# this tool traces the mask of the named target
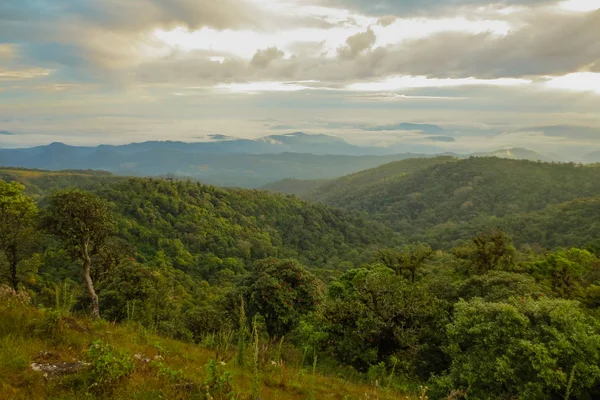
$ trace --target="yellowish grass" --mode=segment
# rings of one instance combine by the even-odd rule
[[[131,355],[141,354],[149,358],[161,355],[164,359],[163,363],[171,369],[183,371],[186,381],[201,383],[206,378],[205,364],[216,356],[215,351],[195,345],[153,335],[143,334],[134,327],[80,319],[75,323],[59,324],[59,331],[51,334],[43,330],[45,317],[43,312],[30,307],[0,304],[0,400],[75,399],[105,398],[116,399],[204,399],[203,395],[197,391],[190,391],[158,374],[156,367],[141,361],[136,361],[136,369],[129,378],[104,397],[91,393],[72,376],[49,381],[29,367],[32,362],[41,362],[39,353],[47,350],[54,354],[53,362],[67,362],[84,359],[88,348],[94,340],[99,339],[111,345],[118,351],[124,351]],[[313,398],[338,400],[351,399],[405,399],[410,398],[398,393],[378,391],[371,385],[353,383],[334,376],[318,375],[313,379],[310,370],[301,370],[288,366],[268,365],[261,374],[261,399],[289,400],[309,398],[312,387]],[[232,373],[237,400],[249,399],[252,388],[252,368],[238,368],[231,360],[223,369]],[[225,358],[235,359],[232,352]]]

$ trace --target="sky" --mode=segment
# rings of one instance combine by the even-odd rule
[[[298,131],[336,135],[352,143],[372,146],[423,145],[453,151],[479,151],[510,147],[525,147],[541,151],[578,153],[600,149],[600,0],[118,0],[1,0],[0,5],[0,147],[29,147],[58,141],[75,145],[115,144],[153,140],[204,141],[216,134],[248,138]],[[397,129],[393,125],[404,122],[440,125],[449,139],[442,142],[424,132]]]

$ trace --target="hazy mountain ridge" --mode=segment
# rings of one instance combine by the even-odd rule
[[[228,138],[210,142],[151,141],[124,145],[102,145],[94,147],[72,146],[60,143],[21,149],[0,149],[0,165],[12,167],[55,170],[76,169],[106,170],[120,175],[147,176],[159,176],[169,174],[182,177],[189,177],[220,186],[260,187],[266,184],[283,179],[332,179],[391,162],[410,158],[435,157],[435,154],[415,153],[397,146],[387,147],[365,147],[353,145],[338,137],[320,134],[316,135],[296,132],[288,134],[267,136],[256,140]],[[502,157],[522,158],[548,161],[549,158],[529,150],[517,149],[488,153],[477,153],[478,156],[496,155]],[[403,124],[398,123],[397,127],[428,130],[438,132],[435,126]],[[444,154],[461,158],[469,156],[450,153]],[[444,140],[444,136],[435,136]]]
[[[348,143],[341,138],[324,135],[310,135],[297,132],[285,135],[272,135],[257,140],[235,139],[210,142],[189,143],[173,141],[158,142],[153,141],[123,145],[102,145],[94,147],[72,146],[61,143],[22,149],[0,149],[0,165],[12,167],[55,170],[74,169],[100,169],[123,175],[146,176],[158,176],[167,174],[198,179],[208,183],[224,186],[259,187],[269,182],[286,178],[309,179],[331,179],[396,160],[421,156],[417,154],[392,154],[385,148],[360,147]]]
[[[424,157],[433,160],[430,165],[426,162],[416,161],[411,165],[411,160],[418,160],[422,157],[415,156],[405,161],[397,161],[382,165],[370,170],[360,171],[348,176],[343,177],[332,180],[306,180],[287,178],[277,181],[271,182],[263,186],[264,189],[288,194],[295,194],[301,196],[306,196],[310,194],[316,197],[319,189],[323,188],[323,193],[328,191],[324,186],[331,188],[336,186],[340,187],[344,184],[355,179],[362,179],[364,184],[370,179],[372,184],[379,180],[397,177],[401,173],[414,172],[419,162],[428,166],[439,161],[447,162],[453,160],[465,159],[471,157],[477,157],[481,158],[492,157],[507,159],[549,162],[556,162],[555,158],[526,149],[520,148],[513,148],[511,149],[505,149],[487,153],[476,153],[464,155],[453,153],[446,153],[433,156],[429,155]]]

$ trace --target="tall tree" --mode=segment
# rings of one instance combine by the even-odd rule
[[[490,271],[498,268],[507,267],[512,264],[515,251],[511,238],[507,233],[500,229],[490,229],[492,230],[480,233],[462,246],[453,249],[453,254],[458,258],[470,263],[476,274],[484,274]]]
[[[50,204],[43,220],[45,228],[50,232],[62,239],[74,258],[81,260],[85,280],[92,304],[92,315],[95,319],[100,317],[98,298],[95,290],[91,272],[92,268],[92,257],[98,254],[115,228],[113,220],[107,202],[92,193],[74,189],[55,192],[50,198]]]
[[[18,289],[18,277],[17,270],[19,262],[22,258],[22,254],[28,243],[31,235],[38,209],[34,200],[24,194],[24,186],[16,182],[8,183],[0,180],[0,250],[4,253],[9,265],[11,286],[16,292]]]
[[[379,261],[383,263],[387,267],[395,271],[397,275],[405,275],[411,282],[415,282],[416,273],[424,265],[428,258],[432,255],[433,251],[428,244],[420,243],[405,245],[402,249],[398,250],[386,248],[380,250],[378,254]]]
[[[321,299],[321,293],[317,279],[294,259],[279,260],[273,259],[266,259],[255,263],[254,267],[248,276],[238,284],[237,291],[233,292],[235,302],[240,293],[248,307],[248,315],[249,319],[258,313],[264,317],[267,331],[270,337],[275,338],[285,335],[299,323],[301,316],[314,310]]]

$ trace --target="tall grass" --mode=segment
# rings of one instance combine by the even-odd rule
[[[245,311],[244,301],[242,296],[240,296],[240,309],[238,334],[237,357],[237,362],[239,366],[244,366],[245,362],[245,354],[246,340],[248,335],[247,328],[247,319]]]
[[[133,399],[146,400],[163,398],[177,400],[206,399],[205,383],[209,383],[211,397],[215,400],[255,400],[259,398],[266,400],[289,400],[302,398],[363,399],[370,387],[332,376],[318,375],[316,352],[312,351],[312,373],[304,374],[294,366],[288,370],[283,361],[289,356],[300,358],[299,354],[282,337],[276,346],[263,347],[259,319],[253,318],[245,345],[247,354],[246,367],[234,363],[226,364],[214,359],[214,349],[158,336],[135,325],[119,324],[75,318],[71,315],[64,315],[57,319],[58,310],[41,310],[30,306],[0,301],[0,399],[31,400],[54,399]],[[74,362],[86,361],[95,368],[52,380],[46,380],[41,373],[31,370],[30,363]],[[229,333],[225,332],[213,336],[213,343],[220,343],[222,354],[235,358],[236,348],[226,344]],[[62,290],[59,304],[62,311],[69,303]],[[50,333],[59,321],[63,321],[55,332],[59,339],[54,339]],[[399,397],[386,394],[379,399],[391,399]],[[101,387],[93,386],[96,382],[103,382]],[[269,365],[262,366],[266,359]],[[271,360],[279,365],[272,365]]]
[[[259,358],[259,336],[258,329],[257,318],[256,315],[253,319],[253,378],[251,398],[254,400],[260,398],[260,381]]]
[[[63,315],[71,313],[74,306],[76,303],[77,288],[71,286],[66,279],[62,284],[54,284],[55,302],[55,310],[59,312],[62,316]]]

